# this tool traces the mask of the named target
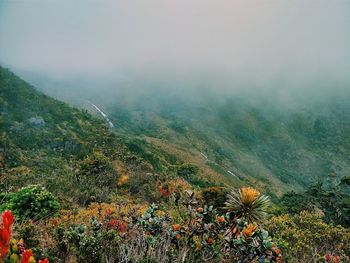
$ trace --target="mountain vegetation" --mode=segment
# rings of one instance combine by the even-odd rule
[[[118,124],[115,129],[141,136],[158,147],[190,162],[194,163],[215,178],[223,177],[225,182],[230,182],[234,184],[257,184],[272,196],[279,196],[292,189],[298,191],[305,189],[305,186],[319,182],[329,185],[339,183],[341,179],[349,174],[350,170],[348,153],[350,148],[350,114],[349,93],[345,91],[339,95],[320,91],[315,94],[295,94],[285,95],[289,99],[282,99],[279,90],[244,94],[223,94],[210,91],[182,95],[176,92],[167,95],[156,89],[139,98],[128,93],[115,95],[115,102],[106,105],[112,119]],[[185,152],[190,152],[192,156],[187,156]],[[185,97],[197,97],[192,100]],[[173,148],[179,149],[176,153]]]
[[[42,93],[7,69],[0,67],[0,209],[2,216],[0,227],[0,262],[74,262],[320,262],[350,262],[350,240],[349,149],[350,109],[345,102],[333,104],[320,101],[302,111],[276,110],[273,106],[265,107],[237,99],[218,101],[212,95],[200,102],[183,101],[184,107],[178,107],[180,99],[159,100],[156,95],[149,101],[136,100],[135,104],[123,105],[121,95],[119,106],[105,105],[115,126],[112,130],[106,122],[91,110],[76,108]]]

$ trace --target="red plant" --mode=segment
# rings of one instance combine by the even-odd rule
[[[326,262],[330,262],[331,260],[331,256],[328,252],[324,257],[324,258]]]
[[[0,258],[4,258],[8,252],[8,251],[10,247],[10,234],[7,229],[3,228],[0,228],[0,245],[1,251]]]
[[[43,259],[45,260],[39,260],[38,263],[49,263],[49,262],[48,258]]]
[[[160,194],[161,192],[162,196],[167,197],[171,194],[170,193],[169,189],[165,189],[161,187],[160,188]]]
[[[326,263],[340,263],[341,261],[339,256],[336,256],[329,253],[327,253],[324,257]]]
[[[171,195],[172,194],[174,190],[173,187],[170,186],[166,184],[167,185],[160,186],[159,189],[160,192],[163,197],[167,197]]]
[[[202,213],[203,213],[204,209],[202,207],[198,207],[196,210],[197,212]]]
[[[272,251],[274,255],[274,258],[276,263],[282,263],[282,252],[279,248],[274,245],[273,244]]]
[[[109,227],[115,229],[118,227],[118,223],[119,224],[117,219],[111,219],[108,223]]]
[[[254,224],[249,224],[243,231],[244,236],[249,237],[251,237],[254,233],[254,232],[257,228],[257,226],[252,225]]]
[[[212,245],[214,243],[214,239],[211,237],[210,236],[207,240],[207,244],[210,245]]]
[[[109,227],[113,229],[116,229],[118,232],[123,233],[127,232],[128,226],[128,222],[123,221],[115,219],[111,219],[108,223]]]
[[[1,249],[0,259],[5,257],[10,247],[10,238],[12,227],[12,225],[14,221],[14,217],[12,212],[8,210],[7,210],[2,213],[2,224],[0,228],[0,251]]]
[[[31,250],[28,249],[26,250],[22,253],[22,258],[21,263],[34,263],[36,262],[34,258]]]
[[[106,213],[107,216],[111,216],[111,209],[109,208],[107,208]]]
[[[217,221],[219,224],[225,222],[225,217],[223,216],[218,216],[217,219]]]
[[[14,221],[14,216],[12,212],[13,211],[5,210],[2,214],[2,223],[4,227],[5,228],[9,231],[7,232],[11,232],[12,225]]]
[[[340,262],[340,257],[338,256],[333,256],[332,263],[340,263],[341,261]]]
[[[119,223],[118,228],[117,228],[120,233],[126,233],[128,229],[128,223],[124,221],[119,221]]]

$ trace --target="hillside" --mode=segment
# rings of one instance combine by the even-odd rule
[[[35,262],[34,258],[46,260],[37,262],[281,262],[284,257],[289,262],[315,262],[324,258],[331,262],[349,261],[349,221],[350,222],[349,176],[344,176],[348,170],[347,104],[338,105],[332,114],[315,116],[306,112],[293,117],[271,110],[261,111],[244,103],[232,102],[224,104],[208,100],[205,108],[202,100],[201,104],[162,100],[143,102],[143,99],[120,108],[104,106],[115,126],[111,127],[89,107],[90,114],[87,110],[80,110],[47,96],[8,70],[0,67],[0,211],[1,211],[0,262]],[[279,199],[278,196],[292,189],[302,189],[306,183],[319,178],[327,183],[308,186],[300,193],[290,192]],[[264,189],[272,198],[273,204],[268,197],[255,188]],[[310,119],[305,119],[306,114],[315,122],[310,126]],[[337,124],[334,116],[343,117]],[[339,128],[332,129],[328,121]]]
[[[300,192],[310,185],[320,182],[327,187],[333,187],[350,173],[350,115],[349,92],[343,92],[341,96],[329,93],[322,96],[291,97],[287,108],[277,95],[269,97],[264,94],[237,94],[233,96],[221,96],[208,90],[202,94],[170,90],[146,87],[145,91],[134,94],[132,89],[101,90],[98,94],[87,93],[81,94],[81,110],[47,96],[6,69],[1,68],[0,108],[2,177],[1,186],[4,192],[32,183],[41,183],[69,204],[84,204],[93,201],[104,201],[128,194],[148,200],[155,200],[154,190],[148,185],[165,183],[171,180],[181,178],[194,187],[204,188],[214,186],[238,186],[251,185],[267,193],[275,199],[292,190]],[[101,193],[96,193],[87,186],[102,179],[98,176],[87,182],[80,178],[85,169],[95,168],[88,163],[102,162],[102,171],[97,169],[96,174],[103,172],[109,179],[102,182]],[[86,101],[90,99],[99,104],[115,125],[112,130],[97,110]],[[122,188],[117,186],[122,175],[129,180]],[[62,96],[69,98],[69,91],[69,85]],[[47,79],[44,85],[51,85]],[[79,92],[79,86],[72,94]]]
[[[170,78],[171,82],[158,82],[132,75],[133,79],[104,83],[102,79],[97,91],[90,85],[98,85],[98,81],[70,82],[54,82],[49,79],[29,73],[22,73],[37,84],[40,89],[88,110],[94,114],[99,114],[85,101],[90,100],[102,107],[115,125],[113,132],[137,140],[136,146],[133,142],[127,144],[152,164],[156,172],[174,174],[178,163],[189,163],[199,168],[197,176],[200,180],[194,183],[199,186],[218,185],[253,185],[268,192],[272,196],[279,196],[290,190],[302,191],[306,185],[322,181],[326,185],[334,184],[350,173],[350,166],[348,154],[350,147],[350,107],[349,103],[350,95],[346,88],[336,87],[337,92],[332,92],[328,82],[318,84],[320,88],[310,87],[306,92],[300,89],[287,93],[282,89],[271,89],[265,92],[254,88],[243,91],[238,87],[236,92],[226,93],[206,88],[199,92],[193,83]],[[209,81],[209,85],[226,85],[217,78],[217,84]],[[83,90],[82,96],[76,96]]]
[[[108,126],[101,119],[94,117],[86,111],[79,110],[45,95],[6,69],[0,67],[0,128],[1,192],[4,194],[30,184],[41,184],[54,193],[62,200],[64,205],[87,204],[93,201],[107,201],[114,197],[124,193],[123,189],[118,189],[118,181],[123,175],[131,177],[139,173],[145,174],[153,171],[152,166],[146,162],[140,157],[130,152],[126,145],[127,139],[117,136],[109,131]]]
[[[0,0],[0,263],[350,263],[350,1],[315,1],[175,0],[128,1],[42,0],[28,1]]]
[[[123,103],[127,98],[116,96],[113,104],[108,104],[107,108],[111,118],[120,125],[116,127],[119,131],[142,136],[146,135],[146,139],[158,147],[172,153],[174,147],[182,150],[177,152],[179,157],[204,166],[209,166],[224,178],[230,178],[237,183],[242,182],[255,185],[277,194],[290,190],[301,190],[306,185],[320,181],[326,184],[337,182],[350,173],[350,161],[349,157],[350,143],[350,108],[348,91],[341,95],[333,94],[326,94],[319,97],[311,96],[304,98],[292,97],[289,108],[282,102],[277,102],[278,96],[269,98],[266,94],[250,94],[248,101],[247,96],[228,96],[224,98],[218,98],[216,94],[205,96],[197,94],[197,101],[186,100],[181,96],[167,96],[160,93],[146,95],[147,99],[139,98],[128,104]],[[190,156],[186,156],[186,152],[190,152]],[[198,162],[200,158],[202,163]]]
[[[115,129],[111,131],[109,126],[96,110],[90,106],[89,111],[74,108],[65,103],[52,98],[44,94],[5,68],[0,68],[0,109],[1,139],[0,143],[1,165],[1,189],[4,194],[30,184],[41,184],[60,198],[65,206],[87,205],[93,202],[106,202],[122,198],[126,198],[131,202],[139,198],[144,201],[155,201],[159,196],[158,187],[172,180],[181,178],[194,187],[205,187],[221,185],[232,185],[234,180],[222,176],[208,165],[203,157],[199,158],[183,158],[180,153],[184,152],[183,148],[179,149],[159,147],[154,138],[143,138],[132,132],[126,133]]]

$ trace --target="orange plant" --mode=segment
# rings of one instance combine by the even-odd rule
[[[251,237],[256,229],[257,229],[257,226],[252,225],[254,224],[250,224],[243,230],[243,234],[247,237]]]
[[[240,197],[243,204],[248,205],[252,204],[260,195],[260,192],[255,189],[251,187],[242,187],[240,190]]]
[[[172,225],[173,231],[180,231],[181,227],[179,224],[174,224]]]

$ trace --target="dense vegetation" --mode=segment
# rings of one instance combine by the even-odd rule
[[[350,214],[349,177],[345,175],[349,166],[346,154],[348,144],[346,116],[340,130],[332,137],[327,133],[335,131],[325,124],[321,124],[312,117],[312,124],[323,128],[317,132],[312,128],[303,135],[304,128],[290,135],[297,125],[294,118],[283,130],[277,127],[278,118],[268,120],[258,112],[251,112],[242,106],[241,112],[231,115],[224,109],[215,121],[209,116],[212,124],[230,127],[221,129],[221,137],[213,136],[214,126],[205,129],[196,121],[171,115],[163,115],[156,129],[142,125],[143,131],[135,127],[137,120],[132,113],[123,119],[126,125],[111,132],[103,120],[44,95],[6,69],[0,68],[0,211],[4,211],[0,227],[0,262],[19,262],[32,263],[38,258],[45,262],[267,262],[350,262]],[[266,166],[258,177],[253,171],[259,167],[247,168],[244,158],[251,158],[248,150]],[[315,178],[322,179],[322,184],[310,184],[306,187],[289,187],[294,182],[312,183],[312,179],[303,179],[305,173],[314,173]],[[313,158],[315,166],[299,163]],[[270,194],[278,185],[281,189],[277,195]],[[240,126],[234,120],[245,115]],[[229,168],[237,175],[224,174]],[[320,159],[327,164],[321,169],[319,165]],[[283,177],[276,181],[276,173]],[[289,156],[300,151],[301,155]],[[268,165],[269,176],[265,177]],[[255,187],[240,187],[244,184]],[[263,190],[267,195],[262,194],[257,190]]]
[[[350,197],[348,187],[344,187],[344,183],[341,183],[337,186],[325,188],[320,182],[319,184],[312,185],[303,193],[299,193],[291,192],[284,195],[280,201],[281,207],[281,211],[285,213],[298,214],[303,211],[317,211],[323,215],[326,222],[331,222],[348,227],[350,226]]]
[[[100,100],[107,108],[111,118],[117,123],[116,129],[122,132],[145,136],[159,148],[174,153],[177,157],[194,162],[204,170],[212,170],[216,177],[223,177],[229,183],[238,184],[257,183],[272,195],[280,195],[290,189],[301,190],[307,185],[320,181],[327,185],[330,178],[339,181],[350,173],[349,157],[350,143],[350,115],[349,92],[329,94],[321,91],[311,95],[292,95],[275,92],[227,95],[208,91],[187,93],[154,89],[139,97],[126,91],[120,95],[120,91],[116,92],[113,103],[104,102],[102,94]],[[170,146],[183,150],[176,155]],[[202,162],[196,161],[202,157],[201,152],[209,158],[202,158]],[[191,150],[192,158],[184,153]],[[282,95],[288,98],[281,99]],[[233,172],[234,176],[229,171]]]
[[[66,104],[53,99],[39,92],[9,71],[1,67],[0,72],[0,120],[1,132],[0,137],[1,183],[2,195],[8,192],[13,191],[29,184],[35,184],[39,183],[55,194],[66,204],[87,203],[93,201],[107,200],[115,194],[120,173],[123,169],[131,173],[141,171],[145,173],[152,169],[136,155],[128,151],[123,139],[119,138],[109,131],[107,126],[99,119],[92,117],[88,112],[75,109]],[[90,189],[91,185],[99,186],[94,189]]]

